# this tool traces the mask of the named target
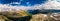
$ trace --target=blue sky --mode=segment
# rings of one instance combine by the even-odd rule
[[[28,10],[29,9],[35,10],[35,9],[55,9],[55,10],[60,10],[60,0],[52,0],[52,1],[49,0],[49,1],[48,0],[0,0],[0,8],[5,8],[5,7],[8,8],[8,7],[12,7],[13,8],[13,7],[17,9],[21,8],[22,10]],[[6,4],[12,5],[11,6],[8,6]],[[28,5],[31,5],[31,6],[28,6]],[[4,3],[5,5],[3,5]],[[14,3],[14,2],[16,2]],[[40,5],[40,4],[42,4]],[[17,7],[19,7],[17,8]],[[47,1],[47,2],[46,1]],[[58,2],[57,2],[58,1]],[[13,3],[13,4],[12,3]],[[45,3],[45,4],[44,4]],[[1,4],[2,4],[2,5]],[[12,6],[13,5],[13,6]],[[17,5],[17,6],[16,5]],[[10,9],[10,8],[9,9]]]
[[[28,5],[32,6],[36,4],[41,4],[46,2],[43,2],[48,0],[0,0],[0,3],[3,4],[9,4],[13,2],[17,2],[21,4],[11,4],[14,5],[19,5],[28,6]],[[26,3],[29,2],[28,4]]]

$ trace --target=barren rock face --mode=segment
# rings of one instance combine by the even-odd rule
[[[37,15],[33,15],[31,20],[29,21],[44,21],[44,15],[42,14],[35,14]]]

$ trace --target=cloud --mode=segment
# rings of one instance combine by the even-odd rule
[[[32,8],[29,6],[9,6],[6,4],[0,4],[0,11],[10,11],[14,9],[15,10],[27,10]]]
[[[45,9],[60,9],[60,3],[59,3],[55,0],[51,1],[49,1],[49,2],[44,4],[43,7],[44,5]]]
[[[5,9],[10,10],[14,9],[19,10],[31,10],[42,9],[48,9],[46,10],[51,9],[53,9],[60,10],[60,3],[55,0],[50,0],[42,4],[36,4],[33,6],[9,6],[9,4],[0,4],[0,11]]]
[[[36,8],[38,9],[42,8],[41,9],[43,8],[44,9],[53,9],[60,10],[60,3],[58,2],[56,1],[58,0],[49,0],[43,4],[38,4],[34,6],[35,8],[36,10]]]
[[[11,2],[13,3],[9,3],[12,4],[21,4],[18,2]]]

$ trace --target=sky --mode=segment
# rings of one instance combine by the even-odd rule
[[[41,4],[46,2],[48,0],[0,0],[0,3],[3,4],[8,4],[12,3],[11,5],[16,6],[14,5],[22,6],[20,5],[24,6],[28,6],[28,5],[32,6],[36,4]],[[12,2],[17,2],[19,4],[13,4],[14,3]]]
[[[0,0],[0,10],[6,10],[7,8],[7,10],[11,9],[15,9],[20,10],[20,9],[25,10],[30,10],[43,9],[48,9],[46,10],[51,9],[60,10],[60,0]]]

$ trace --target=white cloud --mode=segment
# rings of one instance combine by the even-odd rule
[[[13,3],[9,3],[12,4],[21,4],[18,2],[11,2]]]
[[[60,3],[55,0],[50,0],[46,2],[44,3],[46,4],[38,4],[33,7],[38,7],[37,8],[38,9],[41,9],[39,8],[43,9],[42,8],[45,9],[53,9],[60,10]],[[35,9],[36,9],[36,8],[33,8]]]
[[[55,0],[52,1],[50,0],[48,1],[43,4],[37,4],[33,6],[7,6],[10,4],[0,4],[0,11],[4,9],[2,8],[9,8],[9,10],[13,9],[20,10],[27,10],[32,9],[30,10],[42,9],[53,9],[60,10],[60,3]]]
[[[45,9],[60,9],[60,3],[59,3],[55,0],[51,1],[49,1],[49,2],[44,4]]]
[[[18,10],[27,10],[31,8],[32,7],[26,6],[9,6],[6,4],[2,5],[4,4],[0,4],[0,11],[9,11],[13,9]]]

